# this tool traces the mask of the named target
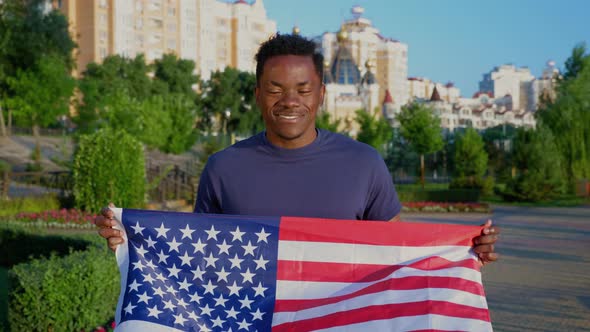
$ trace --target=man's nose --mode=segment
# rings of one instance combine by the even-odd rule
[[[288,91],[283,94],[281,101],[281,105],[285,107],[291,108],[298,107],[300,104],[300,98],[299,94],[295,91]]]

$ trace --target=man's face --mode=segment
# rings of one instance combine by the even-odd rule
[[[325,89],[315,69],[312,56],[283,55],[270,58],[264,63],[263,72],[255,91],[257,104],[261,110],[266,127],[267,139],[274,145],[285,148],[299,148],[311,143],[316,138],[315,123],[316,112],[323,101]]]

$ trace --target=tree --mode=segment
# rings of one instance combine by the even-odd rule
[[[355,120],[360,125],[360,129],[357,135],[357,140],[372,146],[384,156],[387,152],[388,146],[391,142],[393,137],[393,129],[386,120],[381,117],[379,117],[375,114],[370,114],[363,110],[357,110]]]
[[[505,196],[510,199],[533,201],[546,200],[557,196],[564,192],[565,176],[562,166],[562,157],[555,142],[555,138],[549,129],[543,126],[539,126],[537,130],[519,128],[514,143],[513,160],[518,173],[516,177],[508,182]]]
[[[184,95],[188,97],[196,98],[196,94],[192,87],[200,81],[198,76],[194,74],[195,68],[195,64],[192,60],[180,59],[175,54],[165,54],[162,58],[154,61],[154,84],[158,87],[154,89],[156,94],[161,94],[170,93]]]
[[[457,137],[455,151],[455,173],[460,177],[482,177],[485,173],[487,168],[488,156],[484,148],[484,143],[482,137],[472,128],[467,128],[464,134]]]
[[[72,95],[75,84],[75,80],[71,77],[65,64],[57,56],[50,56],[41,59],[36,66],[25,71],[19,70],[15,78],[8,78],[8,85],[14,93],[12,97],[8,99],[8,105],[15,110],[15,117],[21,123],[32,127],[34,136],[36,141],[36,150],[35,154],[36,158],[40,158],[39,128],[54,123],[59,116],[67,114],[69,110],[69,100]]]
[[[438,151],[443,148],[443,143],[439,118],[435,116],[433,110],[421,104],[415,103],[402,107],[401,112],[396,116],[400,124],[400,134],[412,147],[420,156],[421,182],[424,189],[424,176],[425,172],[424,165],[424,155]]]
[[[332,115],[328,112],[326,111],[322,111],[317,114],[316,115],[316,127],[319,128],[331,131],[332,132],[338,132],[341,123],[341,119],[332,119]]]
[[[566,72],[563,80],[559,82],[556,101],[548,103],[536,113],[538,122],[549,129],[552,133],[563,158],[563,165],[566,175],[570,182],[569,189],[573,190],[575,181],[586,178],[590,178],[590,54],[585,54],[586,50],[584,46],[577,46],[573,51],[571,56],[566,62]]]
[[[50,56],[57,58],[69,72],[74,66],[73,51],[76,45],[69,34],[67,18],[57,10],[45,11],[45,0],[31,0],[27,1],[17,0],[5,0],[0,3],[0,73],[0,92],[1,90],[0,100],[8,100],[16,95],[7,82],[11,79],[15,79],[18,74],[39,66],[40,60]],[[0,114],[2,118],[0,125],[4,124],[4,112],[5,110],[9,128],[11,124],[12,110],[5,104],[0,106]],[[2,127],[2,134],[7,134],[6,130]]]

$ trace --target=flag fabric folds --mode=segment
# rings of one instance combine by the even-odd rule
[[[481,227],[442,224],[319,219],[284,217],[280,218],[198,214],[124,209],[113,209],[126,241],[116,251],[121,277],[121,291],[116,313],[117,331],[427,331],[492,331],[491,324],[477,259],[471,249],[473,238],[481,233]]]

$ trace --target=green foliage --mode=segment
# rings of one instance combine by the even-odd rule
[[[190,97],[194,100],[196,94],[193,89],[193,85],[199,83],[199,77],[193,74],[195,68],[195,64],[192,60],[180,59],[175,54],[165,54],[162,59],[157,59],[154,63],[154,82],[157,88],[154,89],[156,93],[161,94],[168,93],[184,95]]]
[[[11,165],[3,160],[0,160],[0,175],[5,172],[7,172],[11,171]]]
[[[398,198],[403,202],[478,202],[480,195],[480,190],[468,189],[448,189],[446,190],[426,190],[398,191]]]
[[[454,178],[449,185],[449,189],[470,189],[481,190],[481,194],[488,196],[493,194],[494,190],[495,182],[493,177],[473,176],[463,176]]]
[[[141,144],[134,138],[123,131],[115,131],[111,129],[102,129],[94,134],[81,137],[78,149],[75,154],[73,171],[74,183],[74,193],[77,206],[88,211],[98,211],[110,202],[114,202],[117,206],[134,207],[142,207],[144,203],[146,190],[144,153]]]
[[[433,111],[426,106],[415,103],[403,107],[397,117],[400,124],[400,134],[412,147],[418,154],[428,154],[438,151],[443,148],[443,143],[439,118],[435,116]]]
[[[512,143],[516,134],[516,127],[512,125],[506,124],[486,129],[482,134],[485,145],[485,149],[488,155],[488,172],[489,176],[494,176],[499,181],[506,182],[511,176],[512,161],[511,160],[511,149]]]
[[[0,266],[5,267],[11,267],[17,264],[28,261],[32,258],[48,257],[52,254],[63,255],[68,254],[71,249],[78,250],[84,250],[89,246],[90,242],[99,238],[94,234],[74,236],[61,234],[49,234],[44,229],[38,228],[26,228],[20,225],[10,224],[3,222],[0,226],[0,253],[12,253],[9,255],[0,255]],[[14,248],[20,248],[15,251]]]
[[[471,176],[480,177],[484,175],[487,168],[488,156],[484,148],[484,143],[481,136],[472,128],[468,128],[465,133],[457,137],[456,142],[454,158],[455,170],[455,175],[460,177]]]
[[[114,256],[104,245],[97,246],[93,245],[86,251],[73,252],[65,257],[60,257],[53,255],[47,259],[37,259],[14,266],[9,272],[10,295],[9,300],[9,320],[11,331],[89,331],[109,320],[113,315],[119,291],[119,281],[117,267]]]
[[[322,129],[324,129],[333,132],[339,132],[339,128],[341,125],[341,119],[333,119],[331,114],[330,113],[326,111],[321,111],[323,112],[319,112],[316,116],[316,127]]]
[[[70,75],[66,66],[60,58],[52,56],[41,58],[35,66],[25,70],[18,70],[16,76],[8,79],[8,84],[14,94],[8,101],[8,105],[14,109],[15,120],[21,125],[45,127],[52,123],[56,122],[58,116],[68,114],[69,99],[72,95],[75,84],[74,80]]]
[[[559,82],[555,101],[550,101],[541,109],[537,112],[538,122],[547,127],[552,133],[563,160],[562,166],[569,181],[569,188],[571,192],[577,180],[590,178],[590,54],[586,54],[585,46],[581,45],[574,48],[572,55],[566,62],[566,72],[564,76],[564,80]]]
[[[203,90],[204,92],[202,102],[204,114],[201,123],[202,129],[210,130],[211,118],[216,118],[222,122],[226,121],[228,131],[241,135],[251,135],[263,130],[264,125],[259,108],[257,107],[255,97],[256,79],[254,73],[244,72],[228,67],[223,70],[212,73],[210,80],[203,83]],[[228,120],[226,112],[229,112],[230,116]]]
[[[357,136],[357,140],[370,145],[376,149],[383,155],[387,154],[388,147],[392,140],[393,136],[393,129],[385,119],[374,114],[370,114],[363,110],[357,110],[355,120],[359,124],[360,128]]]
[[[6,217],[15,215],[21,212],[34,212],[32,213],[59,209],[60,206],[59,201],[54,195],[46,195],[48,196],[33,197],[13,198],[5,200],[0,200],[0,217]]]
[[[557,146],[555,143],[553,134],[546,128],[541,126],[536,130],[518,129],[514,145],[513,160],[518,173],[516,177],[508,182],[506,190],[504,194],[508,199],[513,199],[527,201],[538,201],[550,199],[558,196],[563,193],[565,179],[565,175],[562,166],[562,158]]]

